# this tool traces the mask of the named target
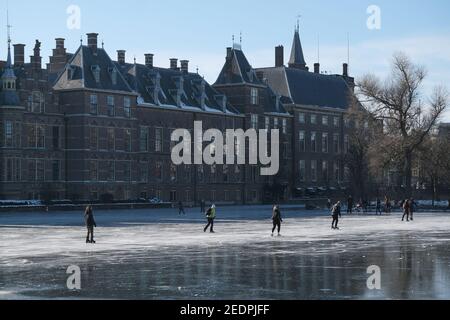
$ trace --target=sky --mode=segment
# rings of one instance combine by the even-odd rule
[[[312,70],[314,63],[320,60],[321,70],[330,73],[342,73],[342,64],[348,60],[347,39],[350,39],[350,74],[358,79],[369,73],[384,79],[389,76],[389,66],[394,53],[401,51],[407,54],[414,62],[427,67],[428,76],[424,85],[424,94],[430,94],[434,86],[442,85],[450,89],[450,1],[446,0],[339,0],[295,0],[229,0],[225,1],[209,0],[186,0],[156,1],[133,0],[121,1],[97,0],[42,0],[38,1],[20,0],[0,0],[0,59],[5,59],[7,43],[6,8],[9,7],[12,43],[26,43],[26,56],[31,55],[35,40],[39,39],[42,43],[42,55],[46,63],[55,43],[54,39],[58,37],[66,38],[66,46],[69,52],[74,52],[80,44],[81,36],[87,44],[85,33],[98,32],[100,40],[112,58],[116,59],[116,50],[127,49],[127,61],[132,62],[134,57],[143,64],[145,53],[155,53],[155,66],[169,67],[169,58],[189,59],[191,72],[198,69],[208,82],[214,83],[224,63],[226,48],[232,45],[232,35],[237,43],[242,32],[242,48],[253,67],[274,66],[274,47],[282,44],[285,48],[285,63],[289,58],[295,25],[300,15],[300,34],[306,60]],[[450,122],[450,109],[442,120]],[[71,8],[79,8],[79,15]]]

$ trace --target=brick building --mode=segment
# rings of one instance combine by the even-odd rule
[[[344,75],[325,75],[309,72],[304,61],[298,30],[296,30],[291,60],[288,67],[284,67],[282,47],[277,47],[276,67],[256,69],[252,68],[239,45],[227,49],[225,64],[214,85],[208,84],[200,75],[189,71],[189,60],[171,59],[169,69],[153,66],[153,54],[145,54],[145,64],[127,63],[125,50],[118,50],[116,60],[112,59],[104,49],[98,46],[98,34],[89,33],[87,45],[82,44],[74,54],[66,52],[64,39],[57,38],[55,48],[47,66],[43,69],[39,41],[36,42],[30,62],[25,62],[25,45],[14,44],[14,64],[11,55],[11,45],[8,41],[7,61],[0,62],[1,88],[0,97],[0,199],[20,199],[123,200],[157,197],[165,201],[193,203],[202,200],[220,203],[258,203],[275,199],[286,200],[296,196],[298,190],[314,186],[338,186],[344,179],[342,153],[345,148],[345,111],[347,107],[347,94],[353,82],[344,69]],[[280,172],[274,177],[260,176],[259,166],[241,165],[190,165],[174,166],[171,160],[171,133],[178,128],[194,130],[194,121],[202,121],[204,130],[214,128],[224,132],[228,129],[280,129]],[[315,150],[311,144],[314,132],[316,139]],[[323,175],[318,173],[319,168],[323,168]]]

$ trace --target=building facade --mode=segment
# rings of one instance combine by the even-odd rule
[[[9,200],[30,199],[67,199],[81,201],[102,201],[158,198],[164,201],[194,203],[201,201],[235,204],[286,201],[300,195],[299,191],[314,187],[338,187],[344,180],[343,153],[346,147],[345,114],[353,82],[344,69],[344,75],[324,75],[310,72],[304,61],[298,30],[296,30],[289,67],[284,67],[282,47],[276,47],[276,67],[253,69],[239,44],[227,49],[224,67],[213,85],[208,84],[200,75],[189,71],[189,60],[170,59],[170,68],[155,67],[153,63],[153,54],[145,54],[145,64],[127,63],[125,50],[117,50],[117,58],[113,60],[104,48],[98,47],[98,33],[88,33],[87,45],[82,44],[74,54],[66,52],[64,39],[57,38],[55,48],[47,66],[43,69],[39,41],[36,42],[30,62],[25,62],[25,44],[14,44],[14,64],[12,60],[10,39],[8,45],[7,61],[0,62],[1,87],[0,98],[0,198]],[[261,165],[174,165],[171,160],[171,150],[175,143],[171,141],[171,134],[176,129],[183,128],[192,133],[196,121],[201,121],[205,130],[215,128],[225,133],[227,129],[279,129],[280,171],[275,177],[260,176]]]

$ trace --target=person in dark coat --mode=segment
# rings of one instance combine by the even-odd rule
[[[95,228],[97,227],[93,214],[93,210],[91,205],[90,205],[86,208],[84,218],[87,229],[87,233],[86,242],[87,243],[95,244],[96,243],[94,239],[94,226]]]
[[[382,215],[381,206],[381,200],[382,199],[378,198],[376,200],[376,215],[380,214],[381,215]]]
[[[411,198],[410,201],[410,220],[413,221],[414,221],[414,213],[416,204],[413,198]]]
[[[402,219],[403,222],[406,216],[407,222],[411,221],[409,220],[410,212],[410,204],[409,200],[405,200],[403,203],[403,209],[404,213]]]
[[[178,207],[179,205],[179,215],[186,215],[183,203],[181,202],[183,201],[179,201]]]
[[[273,220],[272,238],[274,235],[274,233],[277,228],[278,230],[278,236],[281,236],[281,224],[283,221],[281,216],[281,212],[278,205],[277,207],[276,204],[273,209],[272,222]]]
[[[332,228],[333,230],[337,230],[339,229],[338,227],[339,219],[341,216],[341,202],[339,201],[333,206],[332,213],[332,219],[333,217]]]
[[[352,196],[349,196],[347,203],[347,212],[348,214],[352,214],[353,212],[353,206],[354,204]]]
[[[330,199],[328,199],[327,202],[327,209],[330,210],[331,210],[332,206],[332,203]]]

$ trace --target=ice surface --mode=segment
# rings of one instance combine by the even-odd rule
[[[326,211],[308,212],[285,208],[282,237],[271,237],[270,206],[219,208],[214,234],[203,233],[204,217],[197,209],[188,210],[188,216],[178,216],[178,210],[134,211],[107,211],[95,213],[98,226],[96,230],[97,245],[86,245],[82,213],[34,213],[0,214],[0,299],[36,298],[213,299],[304,299],[319,298],[326,299],[366,298],[384,299],[425,298],[450,299],[450,285],[450,213],[416,213],[414,222],[402,223],[400,215],[384,216],[344,216],[340,223],[341,231],[331,230],[331,219]],[[66,268],[71,265],[79,265],[82,271],[83,290],[75,293],[66,289]],[[366,288],[367,269],[372,264],[382,268],[383,291],[371,291]]]

